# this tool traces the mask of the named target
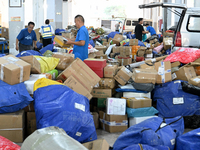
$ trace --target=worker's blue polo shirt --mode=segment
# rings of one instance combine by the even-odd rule
[[[33,41],[37,41],[37,39],[36,34],[34,30],[32,30],[30,34],[28,31],[28,28],[24,28],[26,29],[22,29],[18,36],[17,37],[17,38],[21,44],[26,45],[32,45],[33,43]]]
[[[84,26],[83,26],[78,30],[75,42],[77,42],[83,40],[85,41],[85,45],[83,46],[74,45],[73,52],[73,53],[75,56],[76,59],[77,57],[81,59],[82,60],[87,59],[88,57],[88,50],[89,36],[87,28]]]
[[[151,36],[156,34],[156,33],[155,29],[151,26],[149,26],[145,29],[150,32]]]

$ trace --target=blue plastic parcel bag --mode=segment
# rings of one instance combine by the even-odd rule
[[[178,137],[177,139],[176,146],[176,150],[199,150],[200,148],[200,128],[199,128],[197,129],[196,129],[184,134],[183,135]]]
[[[158,113],[158,112],[154,107],[150,107],[138,108],[134,108],[136,109],[127,107],[126,109],[128,116],[128,118],[139,117],[152,116]]]
[[[43,54],[48,50],[53,51],[54,45],[55,44],[50,44],[46,46],[41,49],[40,48],[40,53]]]
[[[34,96],[35,102],[34,106],[36,115],[37,127],[39,129],[51,126],[56,126],[65,130],[67,134],[76,140],[82,143],[92,141],[97,139],[96,130],[94,124],[93,117],[90,113],[89,101],[86,97],[79,94],[75,92],[66,86],[64,85],[50,85],[43,87],[39,88],[34,91]]]
[[[42,54],[37,51],[33,50],[26,50],[28,51],[23,51],[16,55],[16,57],[30,56],[33,55],[42,56]]]
[[[157,101],[157,108],[159,112],[159,116],[166,117],[186,116],[191,116],[195,114],[198,115],[200,115],[198,110],[200,109],[200,98],[199,96],[184,92],[182,89],[182,87],[181,82],[185,82],[180,80],[174,80],[176,81],[169,82],[159,85],[156,86],[154,90],[154,94],[153,99]]]
[[[122,150],[168,150],[170,149],[166,146],[161,145],[155,146],[151,146],[143,144],[137,144],[130,146]]]
[[[18,111],[29,105],[32,100],[33,102],[33,99],[29,94],[24,84],[25,83],[14,84],[16,85],[10,85],[6,83],[1,80],[0,81],[0,89],[1,93],[0,100],[0,113],[10,113]]]
[[[128,147],[139,143],[151,146],[157,146],[161,145],[166,146],[170,148],[170,150],[174,150],[175,144],[176,134],[170,125],[166,124],[163,119],[164,118],[157,117],[153,117],[133,126],[132,126],[125,131],[120,135],[116,141],[113,146],[113,150],[122,150]]]

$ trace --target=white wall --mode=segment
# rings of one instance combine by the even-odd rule
[[[63,0],[63,5],[62,18],[62,25],[64,29],[68,26],[68,18],[69,20],[68,15],[68,2],[64,1]]]
[[[50,22],[50,23],[55,30],[55,0],[46,0],[47,8],[47,18],[45,19],[53,19],[53,22]]]

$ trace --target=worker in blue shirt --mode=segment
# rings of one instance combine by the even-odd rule
[[[79,15],[78,14],[75,18],[75,24],[78,29],[78,30],[75,41],[74,41],[71,39],[67,39],[67,41],[65,41],[65,44],[74,44],[73,51],[73,55],[74,53],[76,59],[77,57],[83,60],[88,58],[88,50],[89,36],[87,28],[84,25],[84,20],[83,16]]]
[[[33,48],[33,44],[34,42],[34,47],[37,48],[36,43],[37,39],[35,31],[33,29],[35,25],[34,22],[29,22],[28,24],[28,28],[22,29],[21,31],[18,35],[16,39],[16,50],[20,52],[27,50],[32,50]]]
[[[151,36],[154,35],[156,35],[156,33],[155,29],[151,26],[149,26],[149,24],[144,25],[146,26],[146,30],[150,32]]]

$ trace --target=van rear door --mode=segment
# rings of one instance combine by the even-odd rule
[[[165,8],[169,7],[170,8],[174,8],[187,9],[187,6],[183,4],[168,3],[157,2],[153,2],[155,3],[152,3],[140,5],[139,6],[140,9],[146,8],[161,7]]]

